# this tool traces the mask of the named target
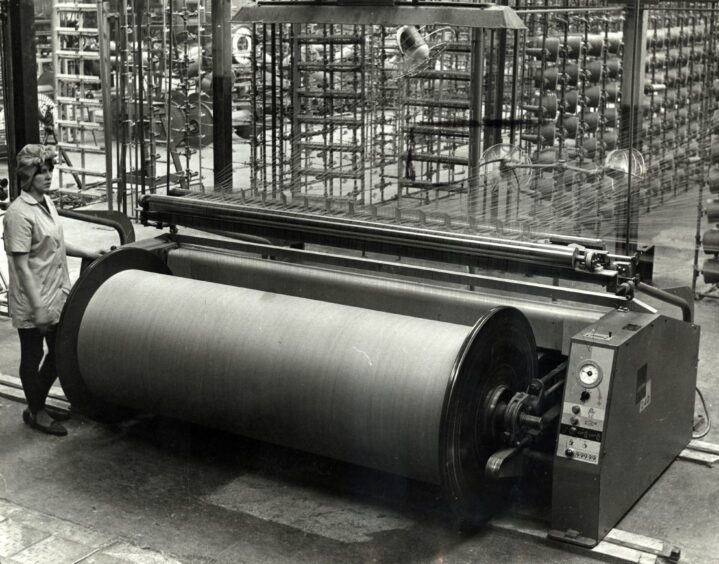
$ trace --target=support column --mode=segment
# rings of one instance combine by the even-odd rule
[[[641,146],[641,126],[645,76],[645,63],[647,55],[646,38],[648,34],[648,10],[644,8],[642,0],[635,0],[627,8],[624,30],[624,51],[622,65],[622,80],[619,148],[629,149]],[[625,184],[626,188],[623,200],[615,208],[616,242],[616,253],[621,254],[630,254],[637,249],[639,203],[636,182],[633,178],[632,160],[630,155],[630,167]]]
[[[105,163],[106,171],[105,182],[107,205],[109,211],[114,211],[113,184],[114,180],[113,173],[113,149],[112,138],[113,134],[111,89],[110,30],[110,2],[106,0],[98,0],[98,25],[100,58],[99,65],[102,90],[103,127],[105,154]],[[57,68],[55,72],[60,72]]]
[[[233,83],[231,37],[231,0],[212,0],[212,53],[213,69],[212,73],[213,89],[213,146],[214,168],[214,191],[230,192],[233,186],[232,153],[232,91]]]
[[[476,216],[480,185],[479,178],[479,163],[482,153],[483,113],[484,67],[484,49],[485,31],[480,28],[473,28],[471,34],[471,66],[470,89],[469,161],[468,196],[468,214],[471,222]]]
[[[34,8],[33,0],[7,0],[6,9],[2,15],[2,45],[5,73],[3,85],[5,105],[6,133],[8,156],[10,199],[17,197],[20,191],[16,176],[16,153],[27,143],[39,143],[39,125],[37,87],[37,71],[35,37]]]

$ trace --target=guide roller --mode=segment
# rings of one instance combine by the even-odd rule
[[[473,327],[170,276],[165,264],[150,252],[125,247],[98,260],[85,272],[71,293],[59,329],[58,370],[69,400],[82,410],[96,415],[126,408],[172,416],[283,445],[440,485],[464,519],[482,522],[496,509],[510,483],[485,479],[486,462],[503,444],[484,429],[487,418],[482,414],[488,396],[500,386],[522,392],[537,375],[537,353],[533,332],[524,314],[512,307],[496,308],[483,315]]]

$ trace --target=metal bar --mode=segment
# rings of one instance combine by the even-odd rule
[[[441,154],[423,153],[416,153],[412,153],[412,160],[420,162],[431,162],[441,164],[450,164],[466,166],[469,162],[466,157],[450,156],[445,156]],[[408,154],[402,153],[400,158],[406,158]]]
[[[180,244],[182,248],[207,250],[208,245],[216,245],[228,250],[253,253],[263,256],[294,260],[303,263],[310,263],[347,268],[354,268],[387,274],[404,276],[426,280],[514,292],[526,297],[533,296],[581,303],[610,308],[628,307],[631,301],[627,298],[601,292],[595,292],[573,288],[495,277],[400,263],[395,261],[387,261],[297,249],[240,241],[210,241],[202,238],[180,235],[173,235],[172,240]]]
[[[473,29],[471,33],[471,58],[470,109],[469,156],[469,183],[468,214],[470,218],[474,219],[477,212],[477,200],[479,196],[479,166],[482,153],[482,127],[483,111],[482,102],[484,71],[484,29]]]
[[[659,300],[669,304],[674,305],[680,308],[682,312],[683,320],[687,322],[693,322],[693,310],[691,305],[686,300],[679,296],[668,292],[645,283],[639,282],[637,284],[637,290],[641,291]]]
[[[642,7],[642,0],[635,0],[633,8],[627,11],[624,30],[624,48],[623,75],[631,78],[622,81],[622,114],[620,123],[627,140],[627,147],[631,150],[639,140],[637,133],[642,130],[637,120],[642,117],[642,105],[644,94],[645,62],[647,52],[645,39],[648,31],[648,11]],[[635,223],[633,217],[637,202],[633,201],[632,172],[633,160],[629,154],[626,186],[625,211],[626,217],[622,226],[618,224],[617,243],[617,252],[623,254],[629,253],[636,248],[638,233],[638,217]]]
[[[624,5],[617,5],[613,6],[603,6],[599,7],[583,6],[579,8],[574,7],[570,8],[553,7],[549,8],[539,8],[529,7],[519,8],[514,11],[519,15],[532,14],[559,14],[564,13],[575,14],[579,11],[584,14],[597,13],[601,13],[602,14],[615,12],[620,14],[624,9]]]
[[[174,52],[174,9],[173,2],[169,2],[166,14],[167,14],[165,26],[166,30],[163,34],[163,43],[166,43],[168,51],[167,62],[167,79],[165,108],[166,118],[165,132],[166,138],[166,193],[170,193],[170,187],[171,175],[170,171],[171,163],[171,154],[175,152],[171,140],[171,119],[172,109],[171,88],[173,72]]]
[[[455,262],[472,266],[498,267],[499,262],[508,270],[513,266],[523,272],[598,283],[612,287],[617,282],[617,272],[609,269],[592,269],[586,262],[593,264],[593,257],[600,259],[602,255],[576,248],[543,248],[501,239],[462,238],[435,231],[413,229],[395,225],[386,226],[370,222],[323,217],[284,211],[275,211],[217,202],[198,201],[158,195],[144,197],[141,202],[143,223],[158,222],[163,224],[210,228],[324,245],[447,262]]]
[[[146,0],[137,0],[135,7],[135,23],[136,28],[135,55],[135,62],[137,74],[137,81],[138,109],[137,116],[139,143],[139,153],[138,162],[140,169],[141,184],[140,189],[143,195],[146,191],[146,173],[147,175],[146,162],[145,115],[144,101],[145,95],[145,83],[142,57],[143,43],[142,18],[145,8],[145,4]]]
[[[249,6],[241,7],[232,19],[234,22],[328,24],[345,24],[370,25],[374,24],[391,25],[450,25],[489,29],[526,29],[524,24],[515,11],[505,6],[495,6],[487,7],[479,5],[469,6],[465,5],[437,6],[433,4],[414,5],[372,6],[370,10],[366,6],[344,5],[320,5],[313,3],[292,2],[277,5]]]
[[[571,254],[575,252],[574,246],[571,248],[567,245],[577,245],[594,250],[604,250],[604,244],[601,240],[544,233],[539,233],[537,237],[551,241],[548,243],[540,243],[529,241],[510,241],[515,245],[553,251],[564,248],[567,253]],[[480,241],[492,243],[499,239],[494,237],[459,232],[450,234],[426,228],[404,226],[393,226],[393,232],[398,234],[405,233],[419,237],[430,237],[437,235],[448,237],[452,240],[473,242]],[[235,206],[230,203],[226,206],[252,212],[265,213],[270,217],[280,222],[285,215],[308,220],[321,219],[314,215],[295,212],[282,212],[263,210],[248,206]],[[343,224],[376,227],[384,227],[377,224],[355,219],[341,218],[337,220]],[[614,261],[621,262],[629,262],[631,257],[609,254],[609,258]],[[203,204],[202,200],[186,200],[191,204]],[[157,196],[147,200],[153,202],[162,196]],[[169,198],[170,201],[174,201],[178,198]]]
[[[118,156],[117,160],[119,177],[118,182],[118,209],[127,214],[127,168],[129,141],[129,121],[127,100],[130,83],[126,70],[128,63],[127,59],[128,53],[127,44],[128,14],[127,5],[123,2],[119,14],[117,30],[119,39],[116,55],[118,88],[116,122],[118,130]],[[168,147],[169,145],[169,127],[168,129]],[[169,31],[172,32],[172,26]]]
[[[250,63],[250,74],[251,78],[250,97],[251,119],[250,154],[250,181],[251,193],[256,196],[259,192],[259,168],[260,170],[258,155],[258,122],[260,118],[264,123],[264,102],[262,108],[258,108],[258,73],[257,52],[258,48],[257,41],[258,36],[257,27],[254,23],[251,28]],[[292,131],[294,134],[294,116],[292,124]],[[296,88],[293,77],[292,88]],[[294,69],[294,55],[292,58],[292,65]]]
[[[291,194],[301,193],[299,169],[301,168],[301,149],[299,145],[301,139],[300,134],[301,126],[299,118],[300,112],[300,92],[301,82],[298,67],[301,57],[301,45],[298,40],[301,30],[301,26],[297,24],[292,24],[291,28],[291,51],[290,56],[291,60],[290,81],[292,96],[291,125],[291,142],[290,147],[291,157]]]
[[[231,191],[233,182],[232,155],[232,91],[233,83],[230,17],[231,13],[231,0],[212,0],[212,70],[213,92],[213,127],[214,191]]]
[[[270,28],[270,51],[269,49],[271,74],[270,80],[271,96],[271,106],[272,110],[271,117],[271,162],[272,198],[276,198],[277,194],[278,178],[278,156],[277,151],[278,147],[278,104],[282,105],[282,92],[278,92],[277,83],[277,72],[275,71],[280,65],[277,64],[277,24],[272,24]],[[265,52],[265,63],[267,60],[267,52]],[[280,54],[280,60],[282,59]]]
[[[133,226],[129,219],[122,212],[97,210],[79,211],[58,209],[58,215],[72,219],[110,227],[117,231],[121,246],[135,241],[135,235]]]
[[[439,99],[435,98],[417,97],[419,98],[410,98],[405,101],[406,105],[410,106],[433,107],[446,108],[461,109],[465,110],[469,108],[470,102],[465,98],[444,98]]]
[[[354,91],[330,90],[312,90],[298,89],[296,92],[297,95],[302,97],[319,98],[360,98],[362,93]]]
[[[491,123],[485,125],[484,136],[484,146],[488,148],[495,144],[502,143],[502,116],[504,101],[504,88],[506,64],[507,46],[507,30],[501,30],[493,33],[496,44],[495,53],[491,58],[495,70],[492,74],[492,84],[493,98],[490,105],[488,97],[487,118]]]
[[[106,176],[105,185],[106,191],[107,207],[111,212],[114,208],[113,191],[113,181],[112,130],[112,101],[110,91],[111,87],[110,72],[110,38],[109,21],[110,5],[109,0],[98,0],[97,6],[98,18],[99,64],[100,72],[103,88],[102,94],[103,122],[104,145]]]

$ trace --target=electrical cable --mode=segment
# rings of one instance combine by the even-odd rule
[[[706,402],[702,393],[698,387],[696,387],[695,390],[700,399],[704,413],[706,417],[706,428],[700,433],[693,433],[692,436],[693,439],[699,439],[703,438],[708,434],[712,427],[710,415],[709,411],[707,407]]]

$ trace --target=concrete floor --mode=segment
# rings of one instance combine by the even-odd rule
[[[37,530],[49,532],[55,542],[103,538],[110,548],[96,552],[82,562],[370,562],[593,562],[594,558],[492,528],[471,535],[457,532],[436,488],[392,476],[164,418],[144,416],[113,427],[76,419],[67,424],[71,434],[65,438],[48,437],[28,429],[21,421],[22,404],[0,399],[0,562],[78,562],[77,552],[51,551],[52,558],[33,558],[31,549],[41,538]],[[621,529],[662,539],[682,547],[682,561],[698,563],[719,562],[719,471],[677,460],[618,525]],[[656,284],[662,287],[690,284],[693,223],[691,204],[654,213],[654,226],[644,226],[644,234],[657,244]],[[719,385],[713,375],[719,364],[719,301],[705,300],[697,304],[696,321],[702,328],[699,382],[710,408],[719,404]],[[19,358],[17,336],[7,319],[0,319],[0,372],[16,376]],[[115,242],[113,232],[68,221],[65,237],[107,247]],[[536,499],[531,486],[517,492],[513,512],[530,505],[535,516],[546,514],[546,500]],[[2,531],[11,524],[26,548],[11,554],[2,554]],[[155,229],[138,229],[138,238],[158,235]],[[714,429],[705,440],[719,442],[719,431]],[[74,259],[70,265],[75,276],[80,264]]]

